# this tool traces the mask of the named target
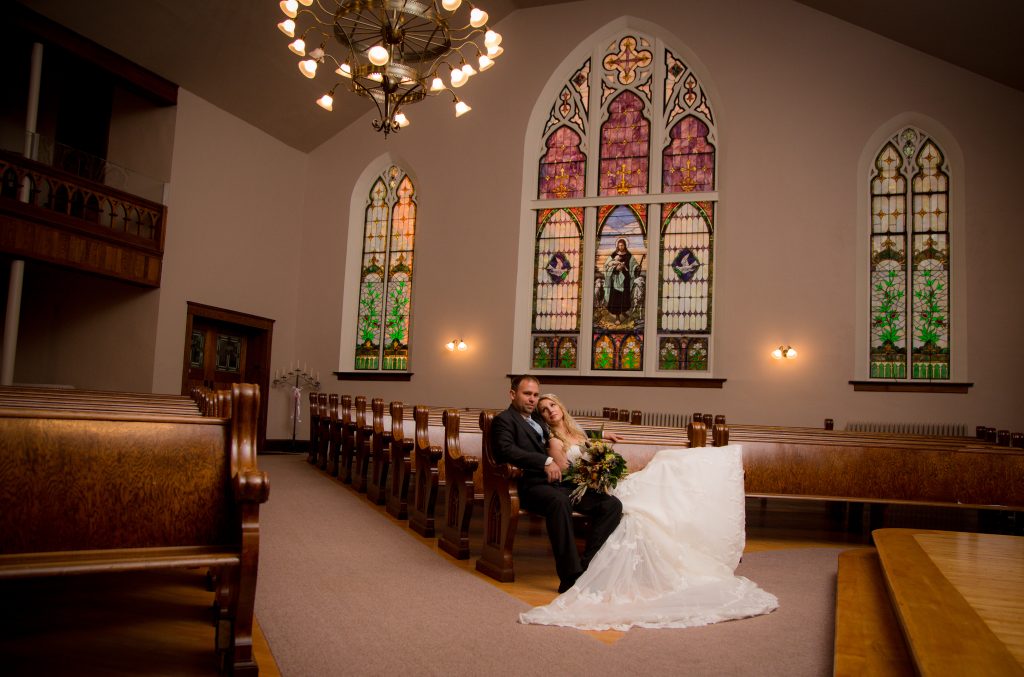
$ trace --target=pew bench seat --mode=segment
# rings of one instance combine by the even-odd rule
[[[143,414],[114,407],[105,412],[58,409],[0,408],[0,579],[26,578],[208,566],[215,580],[216,650],[224,670],[237,675],[258,673],[252,650],[252,626],[258,556],[258,506],[268,498],[269,480],[256,466],[256,440],[259,406],[259,388],[249,384],[235,384],[227,397],[213,396],[228,413],[225,417]]]

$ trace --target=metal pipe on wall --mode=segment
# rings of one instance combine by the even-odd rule
[[[0,385],[11,385],[13,381],[24,277],[24,260],[13,260],[10,266],[10,275],[4,327],[2,350],[0,354]],[[33,44],[26,118],[25,149],[25,157],[35,160],[36,136],[42,67],[43,45],[37,42]],[[20,198],[22,202],[29,202],[32,188],[26,180],[21,187]]]

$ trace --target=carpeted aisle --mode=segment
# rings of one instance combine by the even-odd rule
[[[649,674],[730,675],[826,675],[831,673],[837,548],[780,550],[746,554],[738,572],[779,597],[780,609],[767,616],[684,630],[631,630],[611,645],[572,629],[520,625],[516,618],[526,605],[425,547],[407,529],[386,519],[361,496],[307,464],[304,455],[260,456],[260,466],[270,474],[271,498],[261,511],[261,549],[256,614],[283,676],[325,675],[619,675],[642,671]]]

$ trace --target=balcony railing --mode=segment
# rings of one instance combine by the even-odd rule
[[[51,150],[41,153],[48,163],[28,159],[17,153],[0,150],[0,218],[4,227],[0,239],[0,250],[16,255],[52,262],[153,286],[159,286],[165,230],[166,206],[109,184],[116,180],[130,177],[114,164],[89,160],[89,156],[53,146]],[[67,171],[58,165],[75,168],[76,172]]]

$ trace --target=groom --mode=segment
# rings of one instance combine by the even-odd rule
[[[540,389],[539,381],[533,375],[515,376],[511,382],[511,406],[494,418],[491,429],[492,449],[497,460],[520,468],[523,472],[518,482],[521,505],[526,510],[544,517],[560,581],[559,594],[568,590],[587,567],[591,559],[615,528],[621,518],[622,506],[618,498],[588,489],[578,503],[572,504],[568,496],[576,485],[568,481],[562,481],[561,470],[547,453],[548,428],[534,417]],[[572,518],[573,510],[590,517],[590,531],[582,558],[576,547]]]

